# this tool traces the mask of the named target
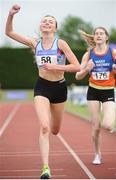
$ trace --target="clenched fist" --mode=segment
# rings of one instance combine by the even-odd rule
[[[18,5],[13,5],[10,11],[9,12],[10,15],[14,15],[14,14],[18,13],[21,7]]]

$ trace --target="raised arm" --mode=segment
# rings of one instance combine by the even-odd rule
[[[15,40],[19,42],[32,48],[34,48],[35,45],[36,47],[36,42],[34,43],[32,43],[32,40],[17,33],[13,31],[13,21],[14,15],[20,11],[20,6],[18,5],[13,5],[9,12],[6,24],[6,28],[5,31],[6,35]]]
[[[82,60],[81,67],[81,71],[76,73],[75,79],[76,78],[78,80],[80,80],[84,78],[90,71],[95,65],[92,60],[90,60],[88,61],[89,56],[88,53],[89,52],[86,52],[83,57]]]

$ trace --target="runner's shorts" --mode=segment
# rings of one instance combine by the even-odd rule
[[[87,96],[87,100],[90,101],[94,100],[99,101],[103,103],[109,101],[115,101],[114,89],[110,89],[104,90],[94,88],[89,86],[88,89]]]
[[[43,96],[47,98],[48,98],[51,103],[59,103],[63,102],[67,100],[67,87],[65,79],[59,80],[61,81],[49,81],[44,79],[40,77],[39,77],[35,85],[34,92],[34,97],[37,96]]]

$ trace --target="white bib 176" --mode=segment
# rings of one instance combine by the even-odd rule
[[[107,72],[92,72],[92,76],[94,80],[108,80],[109,78],[109,74],[111,73]]]

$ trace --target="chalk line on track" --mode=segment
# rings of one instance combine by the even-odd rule
[[[63,144],[73,157],[75,160],[80,166],[84,171],[89,178],[93,180],[94,179],[95,180],[96,178],[94,176],[86,166],[81,160],[79,157],[69,145],[63,137],[59,134],[57,135],[60,140]]]
[[[13,117],[18,109],[20,105],[20,103],[18,103],[18,105],[17,103],[11,112],[5,120],[4,124],[3,125],[0,129],[0,137],[1,137],[9,124],[13,118]]]

